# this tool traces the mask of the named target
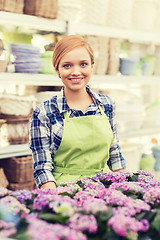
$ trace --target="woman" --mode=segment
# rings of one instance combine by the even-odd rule
[[[113,121],[114,113],[114,108],[111,99],[107,96],[93,92],[87,86],[90,80],[93,69],[94,59],[93,52],[90,46],[81,36],[71,35],[65,37],[56,44],[53,55],[53,64],[57,73],[61,79],[64,85],[60,95],[54,97],[37,106],[33,113],[31,120],[30,133],[30,147],[33,153],[34,165],[34,177],[39,188],[54,188],[62,182],[67,181],[74,181],[80,178],[91,177],[101,171],[108,171],[107,164],[111,171],[120,171],[125,169],[126,165],[125,161],[121,154],[116,133],[115,125]]]

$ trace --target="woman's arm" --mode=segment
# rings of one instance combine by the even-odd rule
[[[34,111],[31,118],[30,125],[30,147],[32,151],[33,158],[34,164],[33,163],[34,171],[34,176],[37,186],[40,187],[44,185],[45,188],[49,186],[52,187],[51,186],[55,187],[55,180],[53,174],[53,163],[50,150],[50,124],[49,120],[46,115],[43,107],[37,107]],[[49,183],[49,185],[46,183],[50,182]],[[44,184],[48,185],[45,186]]]
[[[119,140],[117,134],[117,130],[115,120],[116,111],[115,108],[115,103],[112,102],[112,113],[110,118],[110,122],[113,133],[113,140],[110,149],[110,157],[107,163],[111,171],[126,171],[126,160],[123,158],[119,144]]]

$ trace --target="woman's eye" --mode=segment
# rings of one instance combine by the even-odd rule
[[[66,64],[62,67],[67,68],[71,67],[70,66],[70,64]]]
[[[82,68],[83,67],[87,65],[87,63],[81,63]]]

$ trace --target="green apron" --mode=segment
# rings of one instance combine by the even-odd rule
[[[106,115],[99,105],[100,112],[101,110],[101,115],[92,115],[69,118],[68,110],[64,114],[64,127],[62,140],[58,150],[55,154],[53,158],[54,171],[53,175],[54,175],[57,185],[63,182],[74,181],[81,178],[92,177],[96,174],[101,171],[108,171],[107,162],[109,158],[109,151],[113,138],[113,133],[108,119]]]

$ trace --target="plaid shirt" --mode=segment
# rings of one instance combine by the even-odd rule
[[[32,115],[30,123],[30,139],[29,144],[32,151],[34,162],[34,174],[35,180],[39,188],[43,184],[49,181],[53,181],[56,182],[53,176],[54,169],[53,164],[52,158],[57,151],[60,145],[62,139],[63,133],[63,112],[68,111],[70,117],[76,117],[90,115],[101,115],[98,105],[102,105],[101,106],[107,116],[112,128],[113,134],[113,141],[110,150],[110,156],[107,162],[108,167],[112,170],[123,169],[126,167],[126,163],[124,159],[121,154],[117,136],[116,126],[114,122],[115,106],[109,97],[101,94],[96,93],[92,91],[87,87],[87,91],[93,99],[93,103],[90,105],[85,113],[79,110],[70,109],[65,99],[64,93],[64,89],[56,96],[38,105],[35,109]]]

